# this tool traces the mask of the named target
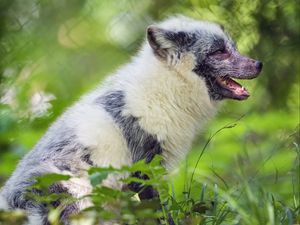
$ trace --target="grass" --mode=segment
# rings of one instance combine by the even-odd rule
[[[124,224],[157,224],[158,219],[163,224],[169,224],[168,217],[172,217],[176,225],[194,225],[202,224],[217,225],[221,224],[268,225],[284,224],[289,225],[300,223],[300,150],[298,144],[293,141],[288,147],[293,149],[295,157],[294,162],[287,174],[290,180],[285,179],[281,182],[282,175],[279,170],[272,171],[275,175],[275,191],[269,188],[263,181],[269,176],[262,172],[262,165],[256,165],[254,173],[250,176],[246,166],[241,159],[239,166],[239,171],[234,171],[234,179],[230,179],[226,174],[211,168],[209,173],[199,170],[199,164],[212,141],[224,135],[223,130],[234,128],[241,118],[236,121],[229,123],[210,135],[194,161],[194,166],[190,166],[185,170],[185,178],[180,180],[184,182],[183,189],[179,192],[173,184],[171,177],[161,165],[161,157],[155,157],[151,163],[146,165],[143,161],[138,162],[130,167],[125,166],[120,169],[110,168],[90,168],[89,173],[93,191],[89,197],[95,205],[72,217],[72,221],[78,224],[96,224],[96,221],[102,221],[106,220],[122,222]],[[136,199],[135,193],[128,191],[117,190],[98,185],[111,173],[131,173],[135,171],[140,171],[148,176],[150,180],[140,180],[136,178],[129,177],[122,180],[124,183],[139,182],[145,185],[152,185],[160,194],[160,198],[155,200],[141,202]],[[46,190],[49,185],[61,179],[65,180],[70,177],[52,174],[38,178],[35,187],[44,190],[44,195],[34,197],[39,201],[48,204],[58,198],[63,198],[67,204],[75,200],[67,196],[49,195]],[[0,224],[21,224],[24,220],[19,211],[2,212],[0,214]],[[59,224],[59,218],[60,208],[50,208],[49,220],[54,224]],[[284,190],[285,195],[281,195],[281,190],[276,190],[276,183],[279,188],[292,186],[292,190]],[[270,160],[271,156],[262,160],[264,165]],[[284,147],[287,143],[281,143],[278,148]],[[284,184],[288,182],[292,185]]]

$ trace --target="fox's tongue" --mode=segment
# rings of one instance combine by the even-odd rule
[[[237,98],[242,100],[248,98],[250,95],[248,91],[241,85],[232,79],[228,77],[218,77],[217,80],[218,84],[222,87],[229,91]]]

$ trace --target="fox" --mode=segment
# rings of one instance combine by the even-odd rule
[[[48,210],[46,206],[26,197],[26,193],[34,191],[27,188],[35,182],[35,177],[51,173],[65,174],[70,175],[71,179],[57,183],[49,187],[50,193],[67,193],[77,198],[90,194],[92,190],[87,171],[91,167],[105,167],[112,166],[116,168],[143,160],[149,164],[156,154],[162,156],[162,164],[168,172],[173,170],[189,151],[196,135],[205,128],[206,123],[215,116],[222,101],[226,99],[245,100],[250,96],[249,91],[234,79],[252,79],[257,77],[263,68],[263,62],[241,55],[238,51],[235,43],[221,25],[207,21],[202,21],[179,15],[168,18],[161,22],[147,26],[145,40],[137,54],[129,62],[107,78],[102,84],[84,96],[58,118],[34,147],[19,163],[11,176],[1,189],[0,196],[2,207],[6,209],[22,209],[27,212],[29,219],[29,224],[47,224]],[[60,216],[61,221],[66,225],[70,215],[75,214],[90,206],[91,202],[87,199],[81,199],[69,205],[64,206]],[[141,200],[154,198],[158,195],[157,191],[150,187],[142,187],[136,184],[128,186],[139,194]],[[102,184],[115,188],[122,188],[122,183],[115,177],[109,176]],[[139,176],[138,172],[132,176]]]

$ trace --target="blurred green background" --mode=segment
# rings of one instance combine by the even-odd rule
[[[299,171],[299,77],[300,65],[299,50],[300,44],[299,29],[300,2],[291,0],[262,1],[254,0],[239,1],[229,0],[180,0],[176,1],[166,0],[113,0],[109,1],[85,0],[0,0],[0,166],[0,185],[4,182],[13,171],[19,159],[32,148],[52,122],[84,93],[90,90],[121,65],[129,61],[139,48],[144,39],[145,28],[150,24],[175,14],[181,14],[195,18],[214,21],[223,24],[237,43],[238,48],[242,53],[263,61],[264,67],[259,79],[243,82],[253,95],[246,101],[240,102],[227,100],[224,104],[218,116],[208,124],[206,131],[200,134],[189,156],[174,173],[174,191],[179,198],[187,187],[184,181],[193,169],[200,153],[208,137],[222,127],[230,123],[237,123],[233,128],[223,130],[215,136],[205,151],[198,165],[194,178],[200,182],[216,183],[225,189],[239,188],[240,182],[246,179],[249,184],[264,188],[266,192],[271,193],[287,205],[295,205],[295,201],[299,201]]]

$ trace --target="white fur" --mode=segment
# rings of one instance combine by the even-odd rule
[[[204,81],[198,76],[192,72],[194,65],[194,60],[192,55],[186,54],[172,70],[153,56],[147,45],[135,62],[134,66],[134,71],[130,73],[130,81],[124,85],[127,99],[128,109],[128,113],[136,117],[140,118],[140,124],[144,129],[152,134],[157,135],[158,140],[162,141],[164,150],[163,155],[166,160],[166,167],[170,168],[183,158],[189,149],[196,132],[202,127],[209,117],[215,114],[216,105],[210,99]],[[124,72],[123,77],[127,76]],[[123,79],[120,75],[119,79]]]
[[[126,146],[126,142],[117,126],[114,122],[112,117],[102,108],[96,105],[93,101],[89,102],[90,99],[95,100],[97,95],[91,95],[86,98],[72,111],[68,117],[67,123],[74,128],[79,141],[81,143],[85,146],[89,146],[92,150],[91,158],[96,166],[106,167],[111,166],[118,168],[123,165],[127,165],[131,162],[130,158],[129,151]]]

